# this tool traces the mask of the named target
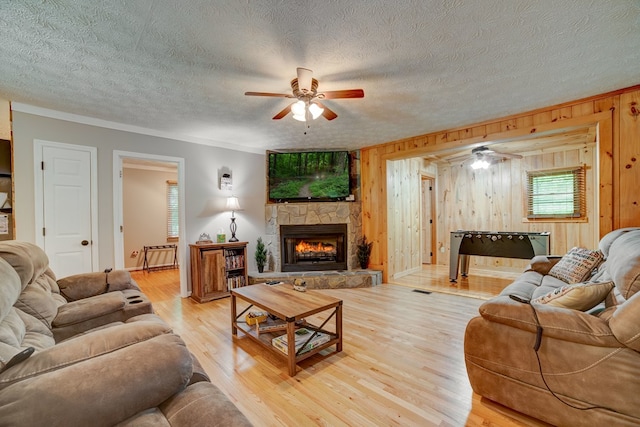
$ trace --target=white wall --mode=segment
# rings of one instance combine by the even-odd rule
[[[230,213],[224,212],[225,200],[232,192],[220,190],[218,179],[219,171],[225,169],[232,171],[233,185],[233,194],[238,197],[243,210],[236,213],[238,227],[237,236],[240,240],[249,242],[250,270],[256,270],[254,256],[256,239],[264,234],[265,228],[264,213],[265,197],[265,155],[248,153],[165,138],[83,124],[14,111],[13,122],[15,189],[16,239],[35,243],[34,173],[33,144],[35,139],[64,143],[98,147],[98,237],[100,270],[114,265],[112,166],[114,150],[185,158],[185,232],[187,243],[194,243],[202,231],[213,235],[222,227],[229,235]],[[233,141],[229,141],[229,147],[233,147]]]

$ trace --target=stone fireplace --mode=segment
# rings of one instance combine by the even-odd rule
[[[293,271],[349,270],[358,268],[356,251],[358,241],[362,238],[361,219],[361,204],[357,202],[311,202],[307,203],[294,203],[268,204],[265,209],[266,231],[265,241],[270,255],[268,269],[274,272]],[[296,257],[294,239],[298,245],[299,237],[290,237],[291,230],[307,233],[311,243],[319,244],[315,249],[311,248]],[[335,245],[335,255],[331,246]]]
[[[300,271],[346,270],[347,266],[346,258],[347,250],[347,224],[317,224],[313,225],[280,225],[280,236],[281,272]]]

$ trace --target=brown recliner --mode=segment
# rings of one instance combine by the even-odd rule
[[[0,244],[0,257],[9,263],[18,273],[23,284],[23,290],[17,303],[19,308],[44,322],[52,331],[57,342],[94,328],[115,322],[123,322],[133,317],[143,314],[153,313],[152,305],[131,277],[128,271],[120,270],[107,273],[88,273],[71,276],[56,281],[54,272],[49,268],[47,255],[40,247],[27,242],[7,241]]]
[[[546,260],[542,257],[535,258],[530,268],[496,297],[480,306],[480,316],[472,319],[466,327],[464,346],[467,371],[473,390],[480,395],[523,413],[555,425],[567,426],[620,425],[640,425],[640,305],[640,230],[629,228],[614,231],[602,238],[599,247],[606,259],[591,280],[599,283],[613,281],[614,287],[603,303],[587,311],[582,311],[535,302],[529,305],[513,299],[509,295],[532,301],[554,289],[568,284],[547,274],[556,260]],[[539,325],[541,341],[536,354],[535,348]]]
[[[0,241],[0,425],[59,426],[135,426],[143,425],[166,426],[200,426],[213,419],[220,426],[249,426],[249,422],[218,388],[211,384],[195,358],[180,339],[162,319],[151,313],[141,314],[122,320],[123,305],[114,301],[126,299],[128,290],[138,294],[137,286],[114,279],[111,291],[103,295],[104,273],[86,281],[78,276],[62,286],[71,302],[62,296],[44,253],[32,244]],[[59,339],[62,329],[66,339]]]

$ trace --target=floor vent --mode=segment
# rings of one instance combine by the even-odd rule
[[[416,292],[426,294],[431,294],[432,292],[420,289],[413,289],[413,292]]]

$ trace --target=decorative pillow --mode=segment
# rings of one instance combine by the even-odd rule
[[[546,304],[551,306],[562,307],[576,310],[585,311],[594,307],[605,299],[614,286],[614,284],[611,280],[606,282],[589,282],[563,286],[545,295],[533,300],[532,303]]]
[[[591,250],[584,248],[574,247],[555,264],[551,269],[548,274],[569,284],[578,283],[587,279],[592,270],[598,266],[603,261],[604,257],[601,251],[597,250]]]

